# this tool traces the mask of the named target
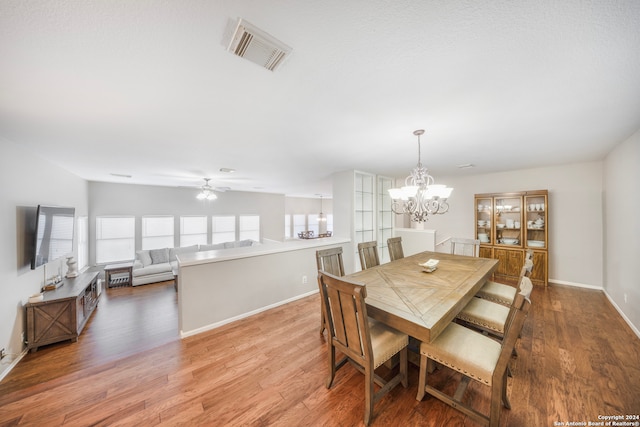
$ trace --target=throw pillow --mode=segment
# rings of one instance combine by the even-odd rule
[[[152,261],[148,250],[141,250],[136,252],[137,257],[141,262],[143,266],[144,267],[145,267],[152,264]]]
[[[169,262],[169,256],[168,251],[165,247],[164,249],[160,249],[150,250],[149,253],[150,256],[152,261],[152,264],[158,264],[165,263]]]

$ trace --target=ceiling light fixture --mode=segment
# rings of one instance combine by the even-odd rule
[[[206,184],[201,187],[201,192],[196,196],[198,200],[216,200],[217,196],[213,193],[214,189],[209,184],[210,178],[204,178]]]
[[[424,134],[424,130],[417,130],[412,133],[418,137],[418,161],[417,165],[405,180],[405,186],[398,188],[393,188],[388,190],[392,201],[391,209],[396,214],[403,214],[410,215],[411,221],[418,222],[424,222],[428,220],[428,215],[443,214],[447,212],[449,208],[447,200],[453,190],[454,189],[441,184],[436,186],[434,179],[423,166],[421,160],[421,153],[420,136]]]
[[[320,212],[317,219],[318,219],[318,222],[326,222],[327,220],[327,219],[326,215],[323,214],[322,210],[322,194],[318,194],[316,195],[320,196]]]

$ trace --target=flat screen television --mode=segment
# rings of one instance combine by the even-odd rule
[[[62,207],[39,205],[37,209],[36,218],[36,223],[31,262],[31,269],[35,269],[40,266],[46,264],[62,257],[71,256],[73,248],[75,208],[71,207]]]

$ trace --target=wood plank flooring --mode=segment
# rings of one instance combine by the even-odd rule
[[[96,311],[77,343],[66,342],[48,346],[26,356],[0,384],[0,426],[26,425],[67,426],[109,425],[316,426],[355,426],[363,424],[363,376],[349,365],[340,370],[330,391],[325,388],[327,356],[325,339],[319,335],[319,297],[312,296],[187,339],[178,338],[176,297],[172,282],[104,291]],[[501,426],[552,426],[556,423],[598,421],[598,415],[640,415],[640,341],[601,292],[560,286],[546,288],[536,287],[532,295],[533,305],[518,346],[519,357],[511,361],[513,374],[508,387],[512,410],[502,409]],[[415,401],[418,368],[410,366],[410,388],[396,388],[375,405],[373,426],[473,426],[477,424],[433,398]],[[465,397],[483,411],[488,411],[489,398],[486,387],[472,383]],[[460,377],[442,368],[430,377],[430,385],[452,391]]]

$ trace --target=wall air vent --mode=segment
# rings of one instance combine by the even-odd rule
[[[288,46],[243,19],[238,19],[238,22],[230,41],[227,46],[227,50],[267,69],[273,71],[284,62],[290,53],[292,49]]]

